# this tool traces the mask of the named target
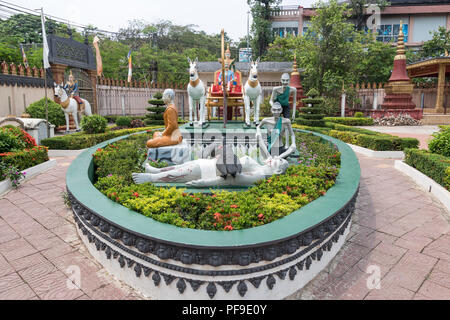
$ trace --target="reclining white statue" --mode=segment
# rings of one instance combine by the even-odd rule
[[[141,184],[149,182],[156,183],[185,183],[187,186],[196,187],[233,186],[250,186],[258,181],[276,174],[283,174],[289,166],[286,160],[279,158],[268,158],[262,166],[247,155],[238,160],[242,166],[242,170],[233,176],[228,176],[224,178],[218,168],[217,164],[219,157],[208,159],[201,159],[188,162],[183,164],[160,169],[154,168],[147,164],[145,168],[146,173],[133,173],[132,176],[136,184]]]

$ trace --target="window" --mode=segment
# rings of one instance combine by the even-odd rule
[[[377,41],[386,42],[397,42],[398,40],[398,36],[400,29],[400,24],[390,24],[386,25],[381,25],[377,30],[378,34],[377,37]],[[408,26],[409,25],[405,24],[403,25],[404,41],[408,43]]]
[[[286,28],[286,34],[288,34],[296,36],[298,35],[298,28],[293,27],[290,27]]]
[[[298,35],[298,28],[292,27],[289,27],[285,28],[272,28],[274,37],[285,37],[285,35],[290,34],[296,36]]]

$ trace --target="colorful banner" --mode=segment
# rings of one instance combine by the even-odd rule
[[[129,65],[128,77],[128,81],[130,84],[132,77],[132,56],[131,51],[132,53],[131,48],[128,54],[128,58],[127,56]]]

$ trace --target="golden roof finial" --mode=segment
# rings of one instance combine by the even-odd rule
[[[293,67],[293,71],[291,75],[299,75],[297,63],[296,57],[296,53],[294,53],[294,60]]]
[[[394,60],[406,60],[404,39],[403,26],[403,22],[404,21],[400,20],[400,28],[398,36],[397,48],[396,53],[397,53]]]

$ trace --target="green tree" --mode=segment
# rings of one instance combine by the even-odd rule
[[[431,40],[425,42],[420,51],[419,54],[421,58],[431,58],[444,56],[446,52],[450,54],[450,29],[448,32],[445,27],[439,27],[439,30],[432,32],[433,36]]]
[[[305,36],[300,49],[301,51],[299,56],[301,65],[305,67],[305,72],[309,78],[310,86],[318,89],[320,94],[334,94],[341,91],[342,83],[354,83],[357,78],[358,65],[356,62],[361,61],[363,56],[363,38],[362,34],[356,31],[352,23],[346,22],[349,16],[347,4],[338,4],[336,0],[330,0],[328,4],[320,0],[316,5],[316,15],[312,17],[308,34]]]
[[[358,82],[375,83],[384,83],[388,81],[391,75],[392,67],[396,52],[396,48],[389,44],[370,39],[365,46],[365,50],[363,54],[363,59],[358,64]]]
[[[281,0],[247,0],[247,2],[250,7],[253,19],[251,29],[253,40],[253,53],[261,57],[266,53],[268,45],[272,42],[273,38],[272,29],[272,15],[279,11],[279,5],[281,4]]]

